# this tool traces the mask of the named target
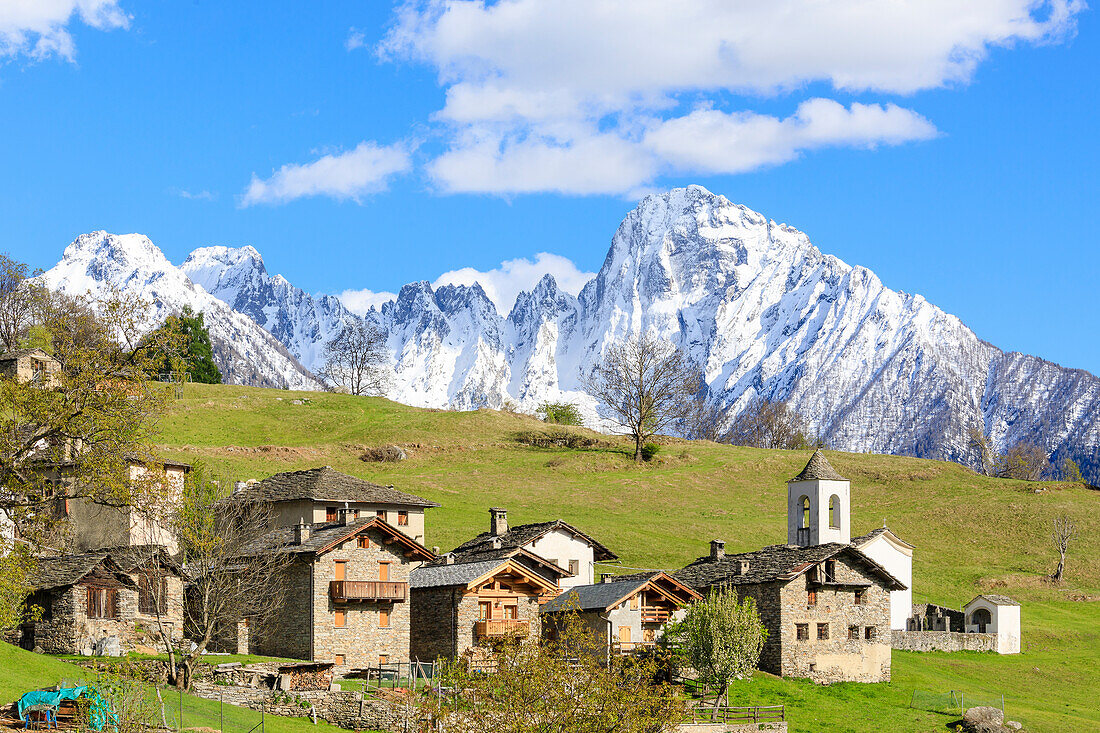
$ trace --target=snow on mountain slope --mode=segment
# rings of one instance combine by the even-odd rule
[[[116,235],[98,231],[80,236],[67,247],[60,262],[41,276],[44,283],[52,289],[75,295],[103,296],[113,289],[140,296],[150,305],[143,326],[151,330],[187,304],[197,312],[202,311],[210,334],[215,358],[227,383],[315,390],[322,386],[277,339],[262,329],[250,318],[236,311],[195,284],[165,258],[163,254],[147,237],[138,234]]]
[[[414,405],[468,409],[512,403],[530,411],[546,400],[573,400],[593,419],[598,407],[582,391],[583,378],[608,345],[646,330],[673,341],[697,362],[713,395],[738,410],[758,395],[788,401],[830,446],[843,450],[897,453],[978,463],[968,441],[971,427],[984,430],[1001,450],[1025,439],[1043,446],[1055,461],[1071,455],[1095,482],[1100,473],[1100,379],[1087,372],[1063,368],[1032,356],[1003,352],[981,340],[958,319],[917,296],[888,290],[873,272],[819,252],[804,234],[695,185],[644,198],[619,226],[602,267],[576,298],[563,292],[549,274],[530,292],[521,293],[507,319],[500,316],[479,285],[432,288],[427,281],[405,285],[396,299],[364,317],[384,331],[392,359],[390,398]],[[94,252],[85,257],[69,251],[55,271],[72,272],[70,289],[111,282],[180,305],[185,274],[229,305],[261,325],[308,366],[319,369],[323,344],[352,314],[333,297],[314,298],[279,276],[269,277],[256,249],[212,247],[196,250],[178,271],[145,238],[130,234],[133,256]],[[77,250],[116,249],[120,239],[97,233]],[[127,264],[131,258],[155,264]]]
[[[316,298],[291,284],[279,274],[269,278],[260,253],[250,246],[235,248],[215,246],[195,249],[179,268],[191,280],[239,312],[250,317],[283,344],[310,370],[317,372],[323,367],[324,344],[339,333],[345,321],[357,318],[336,297],[329,295]]]

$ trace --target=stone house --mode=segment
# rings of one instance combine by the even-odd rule
[[[68,556],[39,558],[31,580],[32,592],[24,604],[41,610],[39,619],[22,624],[20,645],[30,650],[40,646],[48,654],[103,653],[106,639],[118,638],[117,652],[125,651],[137,644],[151,644],[162,638],[160,628],[176,642],[183,637],[183,572],[159,546],[143,546],[105,549]]]
[[[485,550],[450,553],[412,572],[410,587],[412,612],[411,655],[414,660],[431,661],[440,658],[455,658],[489,648],[496,642],[512,639],[536,641],[541,637],[539,605],[560,592],[559,581],[569,572],[521,547],[491,547]]]
[[[425,509],[441,506],[437,503],[396,490],[393,486],[383,486],[340,472],[326,466],[306,470],[280,473],[258,482],[239,485],[231,498],[235,500],[256,501],[271,504],[274,527],[292,527],[303,521],[307,524],[331,524],[340,521],[345,510],[349,512],[354,520],[377,517],[423,546],[425,539]]]
[[[891,657],[890,634],[890,592],[905,587],[885,569],[849,544],[833,543],[812,546],[778,545],[747,553],[726,556],[723,542],[714,540],[709,554],[673,574],[676,579],[702,594],[721,587],[733,587],[740,597],[752,597],[769,635],[761,654],[760,669],[777,675],[809,678],[822,683],[845,681],[872,682],[889,681]]]
[[[851,538],[851,483],[833,468],[821,450],[816,450],[802,471],[788,482],[788,521],[787,544],[805,547],[830,543],[851,544],[883,567],[902,583],[903,588],[891,592],[891,629],[903,630],[911,613],[912,599],[912,569],[914,546],[903,541],[885,527],[855,538]]]
[[[61,367],[60,362],[47,352],[39,348],[31,348],[8,351],[0,354],[0,373],[9,379],[13,379],[21,383],[32,383],[47,387],[53,387],[58,384]]]
[[[170,528],[168,518],[172,510],[181,499],[186,476],[191,470],[190,464],[176,461],[155,461],[131,455],[125,458],[129,481],[136,487],[145,482],[151,482],[149,492],[160,496],[159,506],[109,506],[81,497],[72,497],[59,500],[58,511],[67,521],[72,530],[73,550],[86,551],[94,548],[157,545],[164,547],[170,555],[178,553],[178,542]],[[64,467],[59,467],[60,475],[64,477]]]
[[[625,577],[607,577],[603,583],[572,587],[544,604],[540,609],[543,623],[544,637],[553,632],[555,624],[564,614],[575,613],[611,653],[626,653],[655,645],[667,623],[691,602],[702,597],[698,593],[664,572],[647,572]]]
[[[562,589],[582,585],[592,585],[595,581],[595,563],[618,559],[608,548],[575,527],[559,519],[551,521],[509,527],[506,510],[502,508],[490,508],[490,529],[454,549],[454,554],[460,555],[485,551],[495,547],[508,548],[522,548],[555,564],[569,573],[560,580]]]
[[[411,572],[423,562],[434,560],[436,556],[404,532],[377,515],[356,518],[349,511],[338,521],[275,528],[255,544],[253,552],[288,552],[294,557],[285,570],[285,605],[274,621],[269,622],[248,650],[253,653],[304,660],[332,662],[339,671],[409,660],[411,621],[409,583]]]

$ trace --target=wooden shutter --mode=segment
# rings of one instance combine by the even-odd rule
[[[92,587],[86,587],[86,616],[89,618],[95,618],[95,599],[96,589]]]
[[[380,628],[388,628],[390,625],[390,615],[389,610],[385,609],[379,609],[379,620],[378,624]]]
[[[389,580],[389,567],[390,563],[386,562],[381,562],[379,565],[379,580],[385,582]]]
[[[342,628],[346,626],[346,612],[341,609],[337,609],[334,613],[334,626],[338,628]]]
[[[346,561],[339,560],[335,562],[335,572],[334,579],[337,581],[341,581],[346,580]]]
[[[631,626],[619,626],[619,641],[622,643],[631,643]]]
[[[119,619],[118,588],[111,588],[107,590],[108,602],[108,606],[109,611],[107,616],[112,619]]]

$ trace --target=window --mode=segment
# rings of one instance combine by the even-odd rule
[[[343,560],[335,560],[334,579],[337,581],[342,581],[346,580],[346,569],[347,561]]]
[[[866,601],[866,589],[857,589],[854,593],[854,605],[864,605]]]
[[[487,601],[479,601],[478,621],[484,621],[489,620],[491,611],[491,603]]]
[[[119,617],[117,597],[117,588],[87,587],[87,614],[88,618],[105,619],[113,619]]]
[[[167,579],[152,573],[143,573],[138,576],[139,596],[139,613],[147,615],[164,615],[167,611]]]
[[[378,613],[378,624],[379,628],[388,628],[390,625],[390,613],[388,609],[380,609]]]
[[[385,654],[379,654],[379,666],[387,665],[389,662],[389,655]]]
[[[329,506],[325,508],[325,521],[330,523],[337,521],[337,507],[333,506]]]
[[[809,590],[807,593],[807,606],[815,606],[817,603],[817,594],[816,590]]]
[[[518,618],[518,605],[506,605],[503,607],[504,617],[507,620],[514,620]]]
[[[369,537],[365,535],[361,535],[357,537],[357,547],[360,549],[369,549],[370,545]]]
[[[575,559],[568,561],[568,570],[574,575],[578,575],[580,571],[580,561]]]
[[[841,520],[840,500],[839,496],[835,494],[831,496],[829,503],[829,527],[835,529],[839,529]]]
[[[817,636],[818,640],[829,640],[829,623],[817,623]]]
[[[848,640],[859,640],[860,636],[860,628],[858,625],[848,626]]]
[[[836,564],[834,560],[826,560],[824,564],[824,582],[836,582],[836,570],[835,566]]]
[[[380,562],[379,565],[379,580],[384,582],[389,580],[389,570],[390,562]]]
[[[408,526],[409,522],[409,516],[407,511],[398,511],[398,526]]]
[[[796,639],[802,641],[809,640],[808,624],[801,623],[796,625]]]
[[[335,654],[335,664],[338,666],[345,666],[345,654]]]
[[[877,634],[876,627],[872,626],[868,626],[865,630],[865,640],[874,640]]]
[[[802,519],[801,528],[809,528],[810,524],[810,505],[808,496],[803,495],[801,499],[802,515]]]
[[[385,510],[377,510],[376,513],[377,518],[379,518],[385,520],[386,516],[386,514]]]
[[[337,628],[346,628],[346,611],[342,609],[337,609],[334,613],[334,626]]]

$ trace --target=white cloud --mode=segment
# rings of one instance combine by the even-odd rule
[[[410,153],[404,145],[380,146],[373,142],[365,141],[346,153],[326,155],[311,163],[285,165],[264,180],[254,174],[241,200],[241,206],[247,206],[260,203],[277,204],[308,196],[324,195],[339,199],[358,200],[361,196],[386,189],[390,177],[408,170],[411,166]]]
[[[556,254],[541,252],[535,255],[535,260],[520,258],[504,261],[499,267],[486,271],[481,271],[468,267],[444,273],[434,281],[433,289],[447,284],[462,285],[471,285],[479,283],[500,314],[507,316],[521,291],[531,291],[546,274],[552,274],[561,290],[576,296],[587,282],[594,277],[595,273],[581,271],[570,259]]]
[[[337,296],[346,308],[359,315],[365,315],[373,307],[379,310],[384,303],[396,300],[396,294],[384,291],[378,292],[367,289],[359,290],[345,290]]]
[[[171,192],[180,197],[189,200],[205,200],[209,201],[216,199],[216,194],[206,190],[195,192],[182,189],[171,189]]]
[[[395,22],[377,50],[382,59],[423,61],[436,68],[447,99],[435,117],[448,134],[446,151],[427,165],[430,177],[444,191],[507,194],[546,191],[580,194],[629,193],[650,185],[663,173],[734,173],[791,160],[802,151],[828,146],[875,147],[934,137],[935,125],[914,111],[893,103],[844,105],[829,99],[804,100],[790,117],[776,117],[737,107],[751,106],[751,95],[792,95],[809,83],[823,83],[840,92],[905,94],[968,82],[991,48],[1059,41],[1075,32],[1076,17],[1085,7],[1083,0],[907,0],[874,3],[863,0],[773,0],[766,2],[623,0],[411,0],[397,11]]]
[[[68,29],[76,17],[87,26],[100,30],[129,27],[129,16],[118,6],[118,0],[1,0],[0,5],[0,58],[26,55],[38,61],[55,55],[69,61],[75,59],[75,43]]]
[[[353,51],[357,49],[366,47],[368,45],[366,41],[365,34],[355,28],[351,28],[345,43],[345,47],[348,52]]]

